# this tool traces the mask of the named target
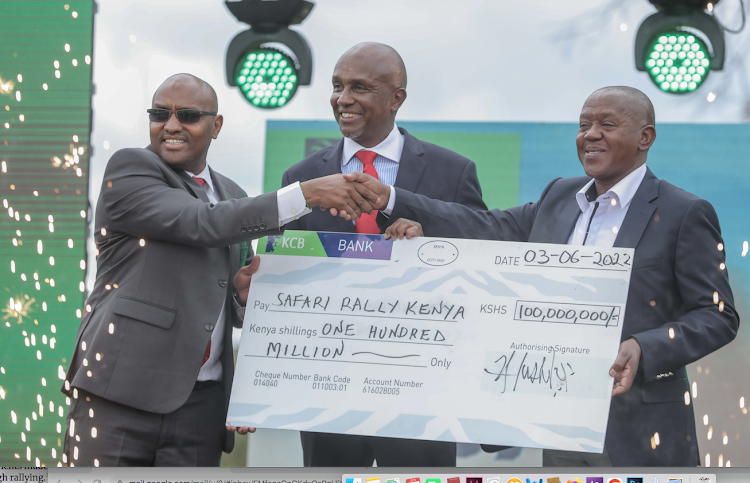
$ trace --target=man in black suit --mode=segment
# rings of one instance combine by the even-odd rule
[[[728,280],[718,218],[711,204],[656,177],[644,164],[656,136],[653,106],[644,93],[629,87],[607,87],[594,92],[583,106],[576,142],[579,158],[588,177],[553,180],[544,190],[539,201],[506,210],[474,211],[460,205],[434,200],[395,187],[395,204],[390,188],[362,175],[344,177],[360,181],[379,196],[373,207],[393,205],[390,219],[378,218],[383,228],[394,220],[385,235],[398,237],[419,235],[436,236],[635,248],[621,346],[610,371],[614,381],[604,454],[544,450],[544,466],[697,466],[699,459],[694,418],[685,366],[729,343],[735,337],[739,322]]]
[[[283,232],[285,223],[311,211],[306,205],[357,209],[362,199],[340,174],[287,187],[282,190],[250,198],[237,184],[207,166],[209,143],[218,137],[223,124],[213,87],[188,73],[169,77],[155,92],[149,112],[151,144],[145,148],[117,150],[107,164],[96,212],[97,278],[87,301],[62,390],[71,398],[62,460],[73,466],[218,466],[222,451],[231,452],[235,435],[224,427],[233,375],[232,326],[240,327],[250,279],[258,267],[249,244],[251,239]]]
[[[375,43],[362,43],[348,50],[337,62],[332,78],[333,90],[331,101],[333,112],[344,138],[335,145],[320,151],[289,168],[283,175],[282,186],[331,174],[361,172],[372,174],[388,185],[428,197],[462,204],[472,210],[485,210],[474,162],[455,153],[432,144],[422,142],[395,125],[396,114],[406,98],[406,69],[400,56],[392,47]],[[456,444],[452,443],[318,433],[301,433],[305,466],[372,466],[375,459],[379,466],[456,466]],[[287,229],[339,232],[380,233],[373,215],[363,215],[356,223],[316,210],[309,215],[285,225]]]

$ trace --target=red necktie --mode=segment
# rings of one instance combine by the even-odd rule
[[[360,218],[356,220],[356,233],[369,234],[381,234],[376,222],[377,211],[373,211],[373,213],[369,215],[365,213],[361,214]],[[365,150],[361,150],[354,155],[363,163],[363,173],[367,174],[377,179],[379,179],[378,175],[373,163],[378,154],[374,152]]]
[[[210,338],[203,357],[202,366],[206,363],[210,356],[211,348],[211,341]],[[204,187],[206,182],[204,178],[197,177],[192,178],[202,187]]]

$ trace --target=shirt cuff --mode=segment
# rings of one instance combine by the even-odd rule
[[[246,309],[246,306],[240,304],[235,295],[233,293],[232,299],[234,308],[238,315],[240,319],[240,320],[244,321]]]
[[[308,208],[299,181],[277,191],[277,203],[278,207],[279,227],[294,220],[311,212],[311,208]]]
[[[386,216],[390,216],[392,212],[395,205],[396,195],[395,189],[394,186],[389,186],[390,190],[390,196],[389,201],[387,207],[381,212]]]

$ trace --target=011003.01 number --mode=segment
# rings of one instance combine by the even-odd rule
[[[385,387],[379,386],[364,386],[362,393],[372,394],[395,395],[400,395],[400,388]]]
[[[331,391],[340,391],[342,392],[347,390],[347,384],[324,383],[318,382],[314,382],[312,385],[312,389],[316,390]]]

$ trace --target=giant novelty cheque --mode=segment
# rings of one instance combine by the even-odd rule
[[[286,231],[284,235],[259,239],[260,268],[251,284],[228,415],[228,424],[240,426],[600,452],[603,448],[613,381],[608,372],[618,352],[631,269],[632,249],[452,239],[417,238],[392,242],[378,235]]]

